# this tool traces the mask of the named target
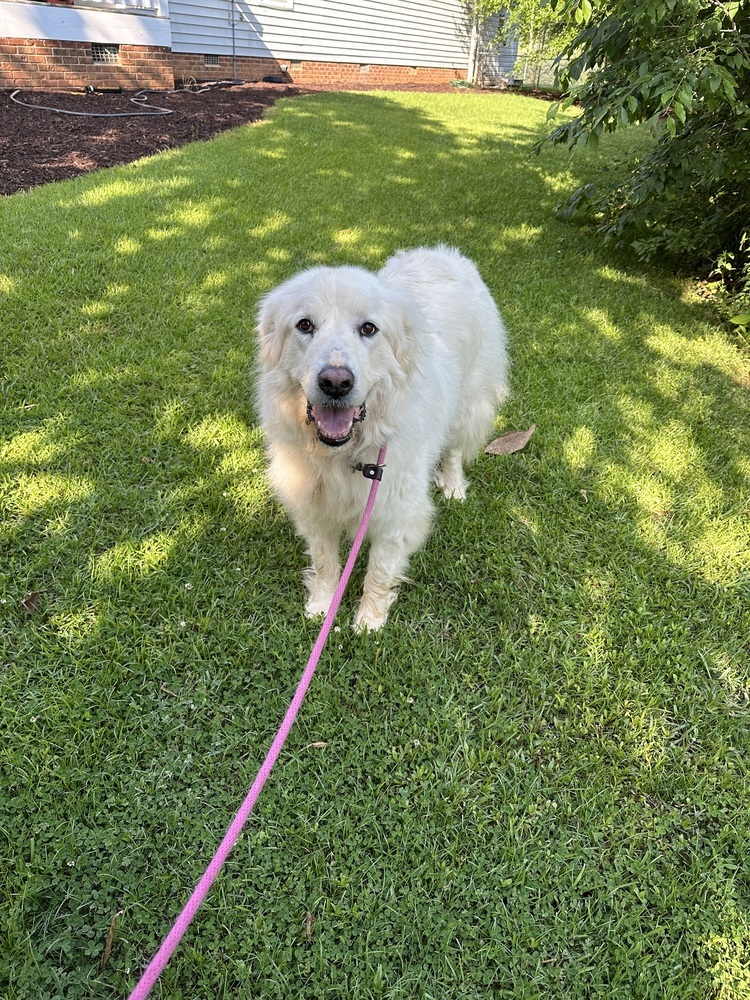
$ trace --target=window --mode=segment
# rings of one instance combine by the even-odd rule
[[[215,54],[204,54],[204,66],[219,66],[219,56]]]
[[[119,50],[120,46],[117,44],[112,44],[92,43],[92,49],[93,61],[96,63],[119,63]]]

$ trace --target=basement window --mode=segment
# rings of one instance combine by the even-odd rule
[[[92,54],[94,63],[119,63],[119,52],[120,46],[117,44],[112,44],[92,43]]]
[[[213,54],[204,54],[204,66],[219,66],[219,55]]]

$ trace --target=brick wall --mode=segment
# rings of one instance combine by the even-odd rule
[[[400,84],[439,84],[448,83],[452,80],[466,78],[466,67],[443,68],[351,63],[331,63],[289,60],[289,79],[296,84],[321,84],[328,83],[361,84],[380,86]]]
[[[221,80],[234,80],[234,61],[231,55],[220,55],[218,65],[205,65],[204,54],[194,54],[172,53],[171,58],[175,86],[192,81]],[[283,76],[288,79],[282,71],[278,62],[271,58],[264,59],[237,56],[236,61],[237,79],[250,82],[257,82],[265,76]]]
[[[399,66],[372,64],[326,62],[265,59],[248,57],[237,57],[235,62],[231,56],[220,56],[218,65],[206,66],[203,54],[172,53],[175,84],[192,80],[233,79],[236,70],[237,79],[256,82],[267,76],[282,76],[284,81],[301,85],[334,83],[382,86],[400,84],[438,84],[466,78],[466,67],[443,68]]]
[[[16,38],[0,38],[0,89],[54,90],[81,89],[89,85],[106,88],[122,87],[126,90],[153,89],[173,89],[171,53],[168,48],[148,46],[121,45],[119,51],[119,63],[94,63],[91,43],[82,42]]]
[[[167,90],[193,80],[234,79],[235,69],[238,80],[259,81],[267,76],[283,77],[284,81],[301,85],[335,83],[340,84],[382,86],[405,84],[412,85],[446,83],[454,79],[466,79],[465,67],[441,68],[265,59],[245,57],[220,56],[218,65],[206,66],[203,54],[172,53],[168,48],[148,46],[120,45],[118,63],[94,63],[91,43],[17,38],[0,38],[0,89],[50,90],[81,89],[89,85],[106,88],[120,87],[130,91],[144,89]]]

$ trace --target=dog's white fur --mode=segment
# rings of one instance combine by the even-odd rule
[[[387,444],[386,467],[368,530],[370,553],[363,593],[354,626],[370,629],[382,627],[412,555],[427,538],[433,513],[430,486],[433,479],[448,497],[465,498],[467,487],[462,464],[473,459],[492,427],[497,406],[507,394],[508,362],[505,331],[494,300],[473,263],[448,246],[397,253],[377,274],[358,267],[318,267],[299,273],[263,297],[258,313],[259,351],[258,403],[268,442],[271,483],[308,545],[312,565],[304,577],[308,591],[307,614],[312,617],[327,612],[340,576],[339,546],[342,534],[354,537],[371,484],[353,466],[376,461],[380,444]],[[355,382],[345,401],[348,408],[367,404],[364,419],[353,424],[348,442],[335,448],[319,440],[307,403],[320,406],[329,401],[321,392],[318,373],[330,368],[350,370]],[[361,331],[365,323],[374,324],[378,332],[367,337]],[[313,330],[301,333],[296,324],[307,319]]]

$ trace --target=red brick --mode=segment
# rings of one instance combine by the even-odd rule
[[[0,87],[17,86],[20,80],[23,86],[33,89],[57,88],[62,80],[82,84],[93,80],[102,85],[122,85],[139,88],[154,87],[160,89],[173,86],[175,81],[191,77],[198,79],[226,77],[235,70],[240,79],[259,80],[268,75],[281,75],[298,84],[363,82],[384,85],[406,81],[430,83],[448,82],[464,76],[463,69],[350,63],[330,63],[302,60],[238,57],[234,63],[228,55],[220,56],[218,66],[206,66],[202,54],[178,54],[159,46],[121,46],[121,64],[93,64],[90,44],[49,40],[20,39],[12,38],[0,42],[0,53],[5,57],[0,68]],[[286,74],[281,69],[281,64],[289,66]]]

